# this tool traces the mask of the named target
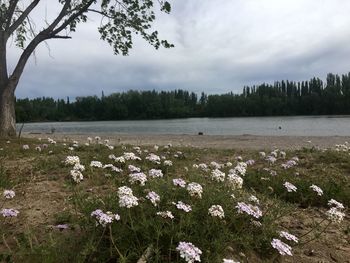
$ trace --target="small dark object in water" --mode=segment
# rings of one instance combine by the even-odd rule
[[[198,132],[198,135],[203,135],[205,133],[201,132]]]
[[[278,129],[282,129],[281,125],[280,127],[279,125]]]

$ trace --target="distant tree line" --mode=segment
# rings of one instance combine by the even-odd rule
[[[273,84],[264,84],[244,87],[242,94],[229,93],[218,95],[209,95],[202,93],[199,97],[195,93],[182,90],[168,91],[131,91],[98,97],[97,96],[77,97],[74,102],[70,102],[69,98],[56,100],[52,98],[16,99],[16,114],[18,122],[41,121],[103,120],[122,120],[203,117],[264,116],[291,115],[317,115],[350,114],[350,73],[341,76],[328,73],[325,84],[320,78],[313,78],[308,81],[297,82],[293,81],[277,81]]]

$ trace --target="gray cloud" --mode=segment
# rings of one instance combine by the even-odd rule
[[[92,95],[99,95],[103,89],[105,94],[132,89],[144,90],[148,89],[165,90],[180,88],[196,92],[221,93],[230,91],[241,92],[243,86],[283,79],[298,80],[308,79],[314,76],[324,77],[327,72],[342,73],[350,72],[350,48],[348,44],[350,40],[350,17],[348,13],[350,2],[345,0],[263,0],[190,0],[173,0],[173,11],[171,15],[159,14],[155,27],[162,36],[177,46],[173,49],[163,49],[156,51],[143,40],[136,38],[134,47],[128,57],[114,56],[111,48],[100,40],[96,28],[100,20],[95,16],[87,23],[79,27],[72,40],[60,40],[50,41],[50,53],[43,44],[36,52],[37,64],[32,58],[28,64],[17,91],[17,97],[51,96],[56,97]],[[12,67],[19,53],[10,46],[10,63]],[[53,16],[53,6],[47,13]],[[39,8],[35,17],[41,17]]]

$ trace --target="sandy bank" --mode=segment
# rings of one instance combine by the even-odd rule
[[[304,147],[311,147],[313,146],[323,148],[331,147],[337,144],[341,144],[346,141],[350,141],[350,136],[329,136],[325,137],[313,136],[266,136],[244,135],[237,136],[211,135],[161,135],[139,134],[95,134],[101,136],[102,139],[109,139],[112,145],[124,144],[141,145],[165,145],[170,143],[174,146],[188,146],[202,148],[233,149],[249,149],[253,150],[266,149],[272,149],[276,147],[282,149],[296,149]],[[88,136],[93,137],[92,135],[82,134],[23,134],[22,137],[33,138],[47,138],[49,137],[58,140],[68,139],[71,140],[76,140],[80,142],[86,142]]]

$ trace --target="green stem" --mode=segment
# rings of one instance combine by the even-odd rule
[[[316,239],[323,233],[324,233],[331,223],[331,221],[329,221],[329,222],[326,226],[321,232],[314,236],[315,237],[303,243],[300,243],[300,246],[303,246],[311,242]]]
[[[110,239],[115,249],[119,255],[121,260],[123,261],[125,260],[123,255],[119,250],[116,245],[113,238],[112,229],[110,225],[109,226]]]
[[[141,246],[141,244],[138,238],[138,236],[135,230],[132,217],[131,218],[131,213],[129,208],[128,213],[128,214],[130,221],[131,229],[135,235],[136,240],[139,246],[140,248]]]
[[[301,238],[307,235],[315,230],[316,228],[317,227],[323,223],[326,219],[324,219],[318,223],[317,224],[316,226],[304,234],[299,237],[300,238]]]
[[[106,230],[106,228],[104,228],[104,229],[101,236],[100,237],[100,238],[97,243],[95,247],[96,251],[103,237]],[[91,262],[91,258],[93,254],[91,253],[89,257],[88,262]]]

